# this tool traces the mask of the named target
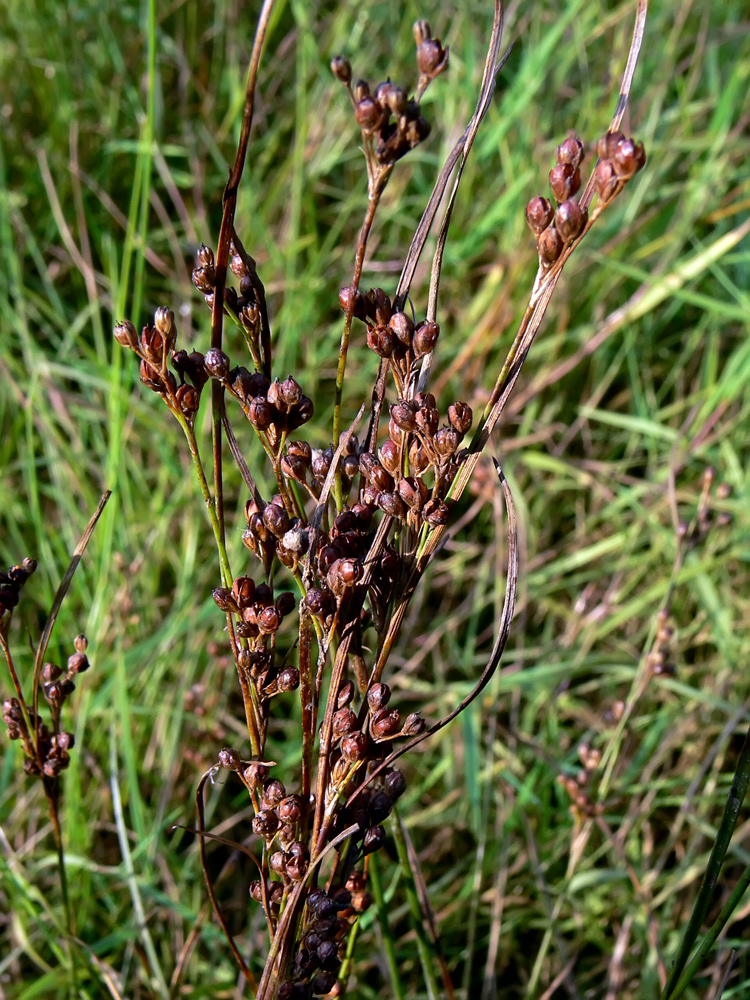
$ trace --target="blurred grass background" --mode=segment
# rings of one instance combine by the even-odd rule
[[[457,995],[468,999],[655,997],[698,888],[748,717],[750,630],[748,458],[750,452],[749,31],[745,4],[652,4],[626,128],[645,142],[649,163],[578,251],[562,280],[507,419],[493,440],[520,508],[522,554],[520,605],[504,665],[483,699],[407,765],[409,789],[401,812],[419,855]],[[114,318],[142,323],[160,303],[175,309],[183,346],[206,348],[210,318],[189,277],[195,247],[216,241],[227,164],[232,161],[257,4],[180,2],[161,5],[7,0],[0,61],[0,563],[41,560],[15,617],[14,644],[29,677],[27,629],[36,638],[73,547],[105,487],[114,491],[61,614],[49,658],[65,660],[78,630],[88,633],[92,663],[68,712],[78,740],[64,783],[64,824],[80,953],[82,997],[237,997],[237,976],[224,940],[210,917],[193,838],[169,832],[172,822],[192,823],[194,783],[222,745],[239,745],[242,729],[234,678],[210,592],[218,578],[209,529],[178,431],[110,335]],[[342,51],[367,80],[414,81],[412,21],[426,16],[451,51],[451,71],[427,92],[433,136],[397,169],[382,206],[363,282],[391,289],[439,166],[472,112],[491,22],[490,3],[278,2],[266,51],[237,227],[270,293],[277,374],[293,373],[317,404],[314,445],[326,444],[340,330],[337,288],[346,283],[366,198],[364,168],[346,95],[327,70],[331,54]],[[536,265],[523,204],[544,188],[555,146],[573,129],[593,143],[610,121],[632,28],[634,2],[509,3],[505,40],[515,43],[465,174],[444,265],[434,383],[442,407],[461,397],[480,410],[524,307]],[[399,701],[436,719],[465,694],[486,659],[502,599],[505,547],[498,493],[485,469],[408,620],[395,660]],[[19,749],[3,741],[0,768],[0,996],[63,997],[67,981],[53,843],[40,790],[23,779]],[[349,996],[426,996],[394,848],[377,859],[389,917],[364,920]],[[222,847],[210,850],[221,898],[257,970],[262,967],[265,930],[246,889],[253,875]],[[744,997],[750,962],[745,904],[688,996],[713,997],[732,948],[739,954],[724,997]],[[708,465],[732,495],[714,500],[712,529],[674,572],[677,543],[669,483],[680,521],[694,518]],[[239,841],[251,832],[245,798],[229,784],[210,798],[209,822]],[[582,817],[558,779],[579,774],[581,743],[604,755],[581,792],[604,809],[595,821]],[[646,660],[665,601],[675,630],[665,675],[649,678]],[[745,810],[715,899],[717,912],[749,858]],[[346,415],[353,416],[375,372],[375,357],[357,349],[347,385]],[[293,722],[271,734],[272,759],[291,765],[295,752]],[[235,570],[254,572],[237,521],[229,544]],[[245,492],[230,471],[227,502],[239,515]],[[425,273],[413,289],[417,314],[425,310]]]

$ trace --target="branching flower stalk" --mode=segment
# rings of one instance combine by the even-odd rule
[[[335,56],[331,70],[346,89],[361,136],[367,174],[368,204],[355,249],[351,281],[338,295],[343,314],[330,446],[320,450],[294,435],[315,416],[313,403],[293,376],[274,376],[270,320],[262,281],[235,228],[235,205],[249,140],[259,62],[273,0],[265,0],[253,48],[240,141],[226,190],[217,252],[204,245],[198,251],[192,280],[211,310],[211,341],[204,353],[178,348],[174,314],[163,306],[139,335],[130,321],[117,323],[114,337],[138,356],[141,381],[160,396],[186,436],[219,554],[220,584],[212,595],[224,617],[245,707],[250,756],[225,746],[197,786],[198,825],[205,878],[214,909],[244,976],[260,1000],[300,1000],[347,990],[342,970],[351,968],[351,932],[370,903],[367,860],[386,842],[384,823],[407,785],[395,763],[401,755],[444,727],[480,694],[496,670],[511,627],[519,565],[514,508],[508,484],[497,466],[508,518],[508,566],[504,606],[492,652],[473,689],[448,715],[429,726],[418,711],[403,717],[393,701],[387,666],[406,612],[495,425],[501,416],[567,260],[645,162],[643,147],[620,132],[643,30],[647,4],[639,2],[633,41],[616,114],[596,149],[598,158],[579,197],[586,150],[574,133],[559,145],[549,180],[552,198],[534,197],[525,211],[539,254],[539,267],[523,320],[468,447],[461,447],[474,423],[471,407],[458,399],[441,409],[427,386],[439,338],[438,291],[450,221],[465,163],[493,93],[501,56],[503,9],[497,2],[476,112],[445,162],[413,238],[394,296],[381,288],[361,289],[365,257],[383,193],[400,159],[429,137],[420,102],[428,86],[448,69],[449,53],[424,20],[415,25],[417,75],[412,94],[389,79],[375,87],[354,78],[347,58]],[[232,937],[210,878],[205,853],[209,839],[232,845],[251,858],[258,875],[250,894],[264,912],[271,944],[258,980]],[[203,793],[218,769],[233,772],[248,792],[259,850],[252,851],[205,831]],[[225,442],[247,489],[243,541],[261,565],[257,575],[232,575],[225,541],[222,472]],[[302,726],[298,774],[283,779],[264,756],[275,700],[299,691]],[[342,424],[347,364],[358,323],[364,325],[366,345],[381,359],[365,426],[360,427],[367,403],[348,429]],[[438,233],[424,318],[418,322],[407,308],[414,274],[452,177],[453,184]],[[276,494],[264,499],[256,485],[243,433],[234,432],[229,408],[249,425],[273,472]],[[207,382],[211,383],[214,483],[207,482],[195,423]],[[233,362],[222,347],[225,315],[242,331],[252,368]],[[281,655],[277,641],[281,629],[296,614],[298,631],[291,651]],[[285,573],[298,594],[278,588]],[[387,434],[380,429],[387,406]]]

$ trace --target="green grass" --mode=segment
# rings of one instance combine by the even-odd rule
[[[571,260],[492,450],[502,461],[520,512],[522,567],[517,615],[504,663],[480,703],[411,759],[401,817],[417,849],[457,996],[469,998],[656,997],[688,919],[721,816],[747,723],[749,631],[750,285],[746,98],[750,52],[743,4],[675,5],[652,2],[628,126],[646,143],[648,164]],[[114,492],[63,607],[49,656],[62,661],[80,629],[90,637],[92,665],[73,700],[76,748],[64,780],[63,820],[79,951],[80,996],[108,996],[107,977],[123,997],[166,997],[181,955],[186,960],[171,996],[234,997],[237,976],[225,941],[210,917],[194,838],[169,826],[194,823],[193,791],[199,774],[242,732],[241,704],[210,592],[218,578],[210,530],[179,435],[108,331],[123,314],[140,323],[162,302],[174,309],[184,344],[206,346],[210,317],[188,279],[195,246],[216,241],[227,162],[232,161],[256,6],[187,4],[149,5],[9,2],[0,52],[0,563],[36,556],[41,563],[16,615],[15,648],[28,678],[27,629],[36,637],[73,548],[105,486]],[[336,291],[346,283],[366,198],[364,167],[346,99],[326,65],[341,50],[369,81],[412,73],[411,22],[426,15],[451,49],[452,70],[429,89],[430,141],[398,167],[384,199],[363,283],[392,288],[438,167],[472,110],[491,21],[490,4],[278,3],[261,72],[258,107],[237,225],[269,291],[278,372],[294,372],[323,415],[332,412],[340,321]],[[592,142],[610,121],[629,40],[634,4],[572,2],[513,5],[505,36],[515,44],[463,178],[441,285],[434,390],[444,402],[462,397],[481,409],[523,310],[536,265],[523,204],[544,188],[555,145],[573,128]],[[404,679],[398,700],[435,720],[466,694],[488,655],[503,596],[505,541],[489,464],[461,505],[462,519],[412,608],[393,661]],[[0,988],[11,998],[63,997],[68,977],[54,847],[40,791],[20,775],[21,753],[4,741],[0,769]],[[427,996],[405,882],[392,839],[377,863],[388,924],[368,915],[360,925],[350,997]],[[251,928],[245,940],[254,970],[263,967],[263,927],[246,894],[252,874],[222,847],[210,848],[212,870],[233,928]],[[680,519],[694,517],[706,465],[733,490],[715,509],[734,515],[688,554],[676,574],[670,479]],[[738,954],[724,997],[742,997],[750,968],[745,901],[686,997],[713,997],[733,948]],[[574,814],[558,777],[577,775],[581,742],[602,751],[602,764],[585,789],[604,809],[595,821]],[[251,832],[246,800],[228,783],[210,797],[206,821],[237,841]],[[657,614],[670,594],[675,674],[645,681]],[[749,860],[745,808],[708,916],[715,918]],[[344,424],[351,420],[375,372],[375,359],[356,342],[346,386]],[[244,490],[231,470],[227,480],[232,566],[252,569],[239,537]],[[271,732],[273,760],[294,760],[292,725]],[[626,726],[610,716],[617,700],[629,706]],[[413,289],[417,313],[425,307],[423,274]]]

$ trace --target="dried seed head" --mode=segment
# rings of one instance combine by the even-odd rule
[[[263,784],[263,799],[271,807],[277,806],[286,796],[286,790],[283,782],[277,779],[270,779]]]
[[[608,131],[597,143],[597,155],[602,160],[610,159],[614,156],[618,143],[625,138],[624,133],[617,131],[612,132]]]
[[[550,188],[555,199],[558,203],[568,200],[579,190],[581,181],[580,170],[568,163],[559,163],[549,171],[549,180]]]
[[[286,872],[287,854],[283,851],[276,851],[271,854],[268,862],[271,869],[278,874],[283,876]]]
[[[154,325],[161,335],[165,346],[165,350],[169,351],[173,350],[176,339],[176,331],[173,312],[167,306],[162,306],[157,309],[154,315]]]
[[[426,722],[421,716],[421,712],[415,712],[406,717],[402,731],[403,736],[416,736],[423,732],[426,727]]]
[[[267,765],[256,761],[247,765],[243,772],[243,776],[246,782],[251,788],[256,789],[261,787],[268,777],[269,769]]]
[[[366,759],[370,748],[370,741],[368,736],[364,733],[360,731],[351,733],[343,738],[341,742],[341,751],[344,758],[350,762],[361,762]]]
[[[400,496],[406,505],[411,509],[417,511],[421,510],[428,496],[429,492],[425,484],[419,479],[411,476],[402,478],[398,483],[397,489]]]
[[[393,735],[398,732],[401,720],[399,711],[395,709],[382,708],[373,715],[370,728],[373,738],[378,739],[386,738]]]
[[[311,588],[307,593],[304,600],[305,605],[308,611],[317,617],[325,618],[332,613],[335,607],[335,602],[332,594],[327,588],[323,589]]]
[[[642,168],[646,161],[645,151],[642,143],[635,143],[631,138],[622,138],[616,145],[612,162],[617,175],[625,179],[631,178],[636,172]]]
[[[392,517],[402,519],[406,516],[406,508],[404,503],[398,492],[390,491],[381,491],[378,497],[377,505],[383,512]]]
[[[123,320],[116,324],[113,331],[115,339],[122,346],[137,351],[139,346],[139,338],[135,327],[129,320]]]
[[[206,370],[210,377],[216,378],[221,380],[226,378],[231,369],[231,364],[228,356],[219,348],[212,347],[207,350],[204,356],[204,362]]]
[[[363,843],[363,851],[365,855],[372,853],[380,849],[385,844],[386,834],[384,829],[380,824],[369,828],[365,833]]]
[[[426,438],[432,438],[437,431],[439,422],[439,412],[435,406],[426,405],[422,405],[418,410],[415,416],[415,420],[417,428]]]
[[[352,75],[351,66],[349,60],[340,55],[335,55],[332,59],[330,64],[332,73],[338,80],[346,85],[350,84]]]
[[[566,242],[576,239],[585,228],[588,212],[579,206],[578,202],[572,199],[560,203],[555,215],[555,227],[560,235]]]
[[[371,711],[375,712],[383,708],[388,704],[391,695],[391,691],[388,685],[381,683],[375,683],[369,689],[367,693],[367,701]]]
[[[399,449],[395,442],[391,439],[387,439],[383,444],[378,453],[378,456],[383,467],[392,475],[397,476],[400,470],[400,454]]]
[[[559,257],[562,252],[563,246],[563,240],[554,225],[550,225],[538,238],[537,243],[538,253],[543,264],[550,265],[554,263]]]
[[[402,772],[397,769],[393,769],[386,773],[384,779],[384,785],[391,799],[395,800],[402,795],[406,788],[406,782]]]
[[[395,312],[391,316],[388,324],[389,328],[400,342],[407,347],[411,345],[414,329],[414,325],[410,317],[403,312]]]
[[[355,291],[353,287],[348,286],[341,289],[339,293],[339,301],[342,309],[345,313],[352,309],[352,315],[362,320],[366,318],[366,305],[365,296],[358,290]]]
[[[382,326],[370,326],[367,330],[367,345],[375,354],[382,358],[391,358],[394,348],[394,338],[393,334],[388,327]]]
[[[348,707],[341,707],[333,714],[332,727],[333,735],[336,739],[349,734],[355,731],[357,724],[357,715]]]
[[[282,616],[279,611],[275,606],[270,606],[263,609],[257,616],[257,624],[261,633],[271,635],[278,631],[281,625],[282,620]]]
[[[86,671],[89,667],[90,663],[84,652],[76,652],[69,657],[67,663],[67,669],[70,674],[78,674]]]
[[[42,678],[43,682],[48,683],[55,681],[61,676],[62,672],[61,668],[55,664],[49,662],[44,664],[42,672]]]
[[[232,748],[226,747],[219,751],[218,760],[222,768],[233,771],[239,771],[241,762],[238,752]]]
[[[571,134],[556,150],[556,158],[558,163],[565,164],[569,164],[576,168],[579,167],[584,155],[585,150],[584,145],[578,136]]]
[[[622,181],[617,175],[613,163],[609,160],[601,160],[596,166],[594,173],[594,182],[595,188],[600,199],[605,204],[612,200],[620,190]]]
[[[252,822],[253,833],[266,837],[272,836],[276,831],[278,827],[278,819],[275,813],[271,808],[267,810],[263,810],[256,814]]]
[[[471,408],[466,404],[460,401],[457,401],[448,407],[448,418],[453,428],[462,436],[469,432],[472,424],[473,416]]]
[[[551,202],[547,199],[539,196],[534,198],[527,203],[526,210],[526,219],[529,226],[534,233],[538,235],[551,223],[554,215],[554,210]]]
[[[279,674],[277,683],[280,691],[284,692],[288,692],[298,689],[300,682],[300,675],[298,669],[291,667],[285,667]]]
[[[290,795],[281,800],[278,805],[277,811],[280,821],[287,823],[295,823],[299,821],[301,814],[302,801],[298,795]]]
[[[365,134],[372,134],[382,125],[384,118],[384,112],[380,105],[370,96],[364,96],[361,100],[357,101],[355,109],[355,120]]]
[[[437,342],[440,331],[439,324],[425,321],[417,326],[414,332],[413,345],[416,359],[418,359],[432,352]]]
[[[435,434],[435,446],[436,450],[441,457],[446,458],[451,457],[456,451],[460,443],[460,436],[454,428],[450,427],[443,427]]]
[[[416,408],[412,401],[403,400],[399,400],[399,402],[393,405],[390,410],[391,418],[395,425],[402,431],[406,432],[413,431],[416,426],[416,420],[415,418]]]
[[[348,680],[344,682],[339,690],[337,697],[337,708],[340,710],[349,706],[354,698],[355,690],[355,686],[352,680]]]
[[[257,396],[250,401],[248,408],[248,417],[251,423],[257,430],[262,431],[267,430],[274,421],[275,416],[273,406],[262,396]]]

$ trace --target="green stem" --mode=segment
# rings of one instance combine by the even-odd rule
[[[405,1000],[405,996],[400,979],[394,941],[388,918],[388,911],[377,862],[373,855],[369,862],[368,878],[375,902],[377,918],[382,937],[385,955],[385,959],[389,974],[391,987],[393,991],[394,1000]]]
[[[402,871],[404,876],[407,899],[417,943],[417,948],[430,1000],[439,1000],[439,991],[434,969],[437,959],[433,952],[430,939],[425,931],[423,915],[416,887],[413,879],[406,841],[402,831],[400,818],[394,808],[392,816],[392,830]]]
[[[682,975],[711,903],[720,873],[750,781],[750,728],[745,738],[723,816],[708,862],[705,874],[676,958],[662,994],[662,1000],[671,1000],[682,993],[690,981]],[[685,980],[680,993],[675,991]]]

